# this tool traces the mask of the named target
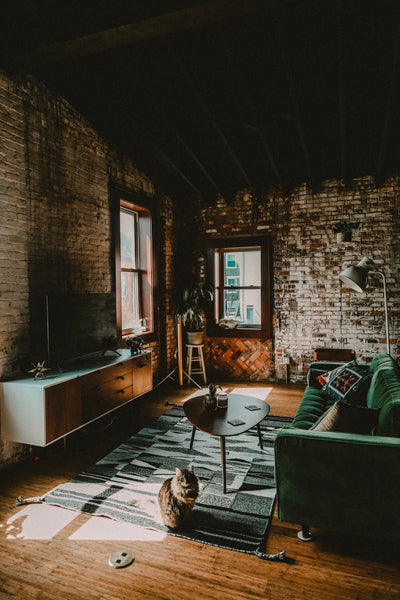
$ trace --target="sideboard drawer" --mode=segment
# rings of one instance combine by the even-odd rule
[[[102,369],[80,377],[82,388],[82,413],[84,422],[89,421],[119,406],[132,399],[132,361],[128,360],[117,365],[110,369]]]
[[[108,392],[104,390],[97,391],[90,395],[84,395],[82,399],[82,403],[83,421],[86,422],[90,421],[109,411],[122,405],[132,399],[132,382],[130,384],[124,387],[121,385],[117,388]]]
[[[107,368],[99,369],[88,374],[80,376],[83,392],[90,392],[104,386],[107,382],[118,381],[125,381],[127,377],[131,377],[132,371],[132,362],[130,359]]]

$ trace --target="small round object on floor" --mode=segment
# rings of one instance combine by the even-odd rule
[[[305,542],[310,541],[312,541],[313,537],[311,532],[310,531],[306,532],[303,532],[303,530],[299,530],[301,531],[298,531],[297,535],[300,540]]]
[[[129,552],[124,550],[120,550],[113,553],[109,558],[108,562],[111,567],[116,568],[121,568],[131,565],[134,560],[133,555]]]

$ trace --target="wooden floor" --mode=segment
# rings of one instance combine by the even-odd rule
[[[275,513],[266,548],[269,553],[285,550],[290,563],[272,563],[253,556],[193,542],[167,535],[159,539],[128,539],[114,521],[38,504],[25,507],[15,507],[15,498],[20,495],[26,497],[44,494],[105,455],[133,432],[166,410],[165,401],[180,402],[192,389],[177,389],[167,382],[162,390],[145,397],[135,409],[131,408],[119,412],[113,424],[106,420],[69,437],[66,453],[61,442],[36,452],[28,462],[3,474],[1,478],[0,537],[0,600],[9,598],[51,600],[59,599],[78,600],[176,600],[221,599],[328,600],[398,600],[400,596],[399,548],[358,539],[340,537],[324,531],[315,531],[316,537],[313,543],[303,543],[296,538],[297,526],[279,522]],[[293,416],[303,392],[302,385],[274,386],[268,397],[272,415]],[[131,552],[135,558],[134,563],[125,569],[114,569],[108,565],[109,555],[121,549]],[[94,521],[104,523],[104,531],[97,525],[96,536],[89,527]],[[50,514],[42,511],[51,508],[58,515],[54,524]],[[97,431],[104,424],[105,430]]]

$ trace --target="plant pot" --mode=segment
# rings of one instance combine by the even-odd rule
[[[187,343],[191,345],[198,345],[203,344],[204,340],[204,331],[202,331],[194,332],[186,331]]]

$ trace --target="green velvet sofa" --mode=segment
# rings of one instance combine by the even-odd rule
[[[400,542],[400,369],[392,358],[386,354],[377,354],[368,367],[372,378],[366,397],[367,406],[377,410],[377,424],[369,434],[310,430],[335,400],[322,391],[316,376],[335,368],[341,363],[312,363],[307,378],[307,386],[292,425],[278,433],[275,444],[275,456],[278,512],[279,520],[301,525],[300,538],[306,540],[312,537],[309,530],[312,526],[340,533]]]

